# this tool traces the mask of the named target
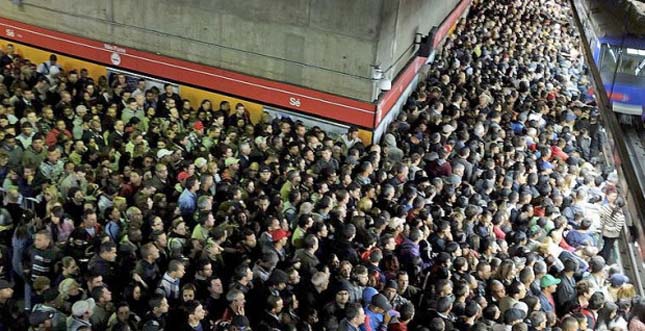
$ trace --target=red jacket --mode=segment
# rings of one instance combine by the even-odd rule
[[[407,325],[407,323],[397,322],[399,323],[394,323],[389,325],[388,330],[389,331],[406,331],[408,330]]]
[[[45,139],[45,144],[48,146],[53,146],[57,144],[58,135],[62,132],[56,128],[52,128],[54,129],[50,130]],[[73,136],[70,131],[66,129],[62,133],[69,138],[73,138]]]

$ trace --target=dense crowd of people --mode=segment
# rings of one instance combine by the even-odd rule
[[[337,137],[288,118],[265,117],[253,124],[243,104],[202,102],[194,106],[168,84],[162,91],[120,74],[111,79],[60,67],[55,54],[45,63],[33,64],[9,44],[0,56],[0,179],[4,199],[0,214],[0,330],[146,330],[249,330],[404,331],[645,330],[645,303],[616,263],[615,243],[624,225],[623,201],[616,177],[603,165],[602,132],[585,75],[584,61],[566,0],[502,0],[473,2],[468,17],[460,22],[379,144],[360,141],[356,127]]]

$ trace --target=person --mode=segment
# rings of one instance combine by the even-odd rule
[[[408,331],[408,323],[413,319],[415,314],[415,310],[414,305],[410,302],[403,305],[400,309],[400,315],[397,320],[389,325],[388,330],[393,331]]]
[[[112,293],[106,286],[100,285],[95,287],[91,291],[91,296],[95,303],[90,320],[93,328],[100,330],[106,329],[108,324],[109,319],[112,313],[114,313],[114,305],[112,302]]]
[[[196,209],[197,205],[197,197],[196,193],[199,189],[200,183],[198,179],[194,177],[188,177],[185,182],[185,187],[182,193],[179,198],[178,203],[180,215],[186,219],[192,216]]]
[[[191,328],[241,329],[274,324],[278,315],[281,329],[321,330],[326,327],[344,330],[400,328],[525,330],[528,319],[537,330],[593,328],[595,318],[609,301],[635,297],[634,285],[612,276],[613,239],[619,232],[609,210],[618,175],[602,167],[600,148],[605,143],[598,109],[588,94],[590,85],[567,1],[473,1],[465,18],[459,19],[428,67],[374,143],[352,127],[338,137],[328,130],[289,118],[275,118],[228,96],[218,99],[219,109],[206,102],[195,112],[190,104],[203,99],[192,90],[167,85],[132,91],[126,82],[137,80],[122,73],[113,82],[81,68],[71,68],[50,87],[29,72],[36,65],[13,47],[3,59],[12,67],[0,69],[0,178],[9,186],[0,220],[0,279],[12,278],[15,293],[0,289],[0,306],[14,329],[27,330],[24,309],[43,302],[47,284],[59,288],[62,312],[81,329],[101,327],[111,302],[117,305],[113,328],[120,330],[133,327],[125,313],[130,310],[143,317],[139,326],[149,330]],[[50,247],[59,249],[62,262],[40,276],[32,297],[28,265],[41,230],[50,232]],[[642,318],[636,306],[630,327],[637,328]],[[43,195],[43,202],[32,207],[28,198]],[[406,322],[410,300],[416,313]],[[193,298],[210,314],[204,319]],[[88,312],[88,295],[98,300]]]
[[[351,289],[351,285],[348,280],[343,280],[338,283],[336,290],[336,293],[333,301],[328,303],[322,308],[321,313],[322,321],[324,321],[325,327],[327,329],[337,329],[339,324],[340,320],[345,317],[345,309],[349,301],[349,290]]]
[[[34,313],[41,312],[46,313],[46,315],[51,321],[49,326],[52,331],[62,331],[66,329],[66,315],[61,311],[57,308],[60,294],[57,288],[50,288],[45,290],[43,294],[43,303],[35,304],[32,311],[32,316]],[[41,313],[38,325],[31,324],[36,327],[43,322],[42,317],[43,316]],[[30,317],[30,324],[31,322],[31,314]]]
[[[154,294],[149,300],[149,305],[150,311],[142,318],[140,327],[142,331],[160,331],[165,329],[165,319],[170,307],[167,299],[163,295],[159,294]]]
[[[13,297],[14,293],[13,289],[13,285],[4,279],[0,279],[0,329],[7,330],[23,330],[27,328],[27,322],[25,319],[25,315],[19,310]]]
[[[266,306],[265,310],[260,318],[260,322],[257,327],[258,330],[265,331],[279,330],[283,328],[281,320],[279,316],[284,306],[283,299],[279,296],[271,295],[267,297],[265,306]]]
[[[601,208],[600,215],[603,243],[603,248],[599,254],[603,257],[608,264],[613,264],[616,259],[615,255],[616,253],[615,245],[625,223],[625,217],[623,213],[624,202],[623,199],[618,196],[618,192],[616,190],[612,190],[606,193],[607,202]]]
[[[566,304],[575,299],[576,295],[576,283],[574,275],[578,270],[578,265],[575,260],[569,259],[564,261],[564,269],[559,279],[561,280],[560,284],[557,286],[556,295],[556,310],[563,312],[565,304]]]
[[[35,311],[30,314],[29,320],[30,326],[31,326],[29,330],[36,331],[44,331],[52,329],[52,319],[54,318],[54,314],[50,312],[39,311]]]
[[[641,300],[637,301],[632,309],[632,313],[629,322],[628,326],[628,330],[633,331],[641,331],[645,330],[645,301]]]
[[[346,309],[345,317],[340,321],[338,331],[359,331],[359,327],[363,326],[366,316],[362,306],[358,303],[350,303]]]
[[[366,322],[361,328],[362,331],[369,330],[378,330],[383,328],[387,328],[391,320],[390,310],[393,308],[385,296],[381,294],[377,294],[373,296],[365,311],[366,318]]]
[[[180,281],[185,274],[185,266],[181,261],[177,260],[171,260],[168,265],[168,270],[163,276],[159,285],[162,292],[171,304],[175,303],[179,300],[180,294]]]
[[[561,283],[560,279],[556,278],[549,274],[546,274],[541,278],[540,283],[541,291],[539,297],[540,302],[542,311],[547,313],[555,311],[556,307],[556,302],[553,295],[557,292],[557,285]]]
[[[618,305],[611,302],[607,302],[599,311],[597,320],[595,324],[595,330],[603,331],[607,331],[615,329],[620,329],[627,330],[627,324],[625,320],[621,318],[618,314]]]
[[[99,250],[99,254],[92,257],[88,264],[88,269],[91,273],[102,276],[103,282],[114,288],[122,288],[117,281],[116,261],[117,253],[116,244],[110,240],[101,244]]]
[[[71,311],[71,315],[68,319],[67,323],[68,327],[68,330],[75,331],[79,331],[87,328],[91,330],[92,324],[90,320],[94,311],[96,305],[94,299],[90,298],[90,299],[76,301],[73,305]]]
[[[58,62],[58,58],[56,54],[52,54],[49,56],[49,60],[42,63],[37,67],[36,71],[47,78],[50,84],[54,84],[53,78],[57,76],[63,70]]]
[[[197,301],[192,301],[185,303],[186,318],[180,330],[191,330],[200,331],[204,330],[208,330],[203,323],[203,321],[206,315],[206,312],[201,304]]]

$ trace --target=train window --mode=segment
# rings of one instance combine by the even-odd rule
[[[618,55],[615,49],[611,47],[611,46],[607,44],[603,44],[601,48],[601,55],[600,72],[614,72],[616,69],[616,65],[618,61]]]
[[[600,70],[605,73],[615,73],[633,76],[645,77],[645,50],[634,49],[630,48],[623,48],[606,44],[602,44],[602,52]]]

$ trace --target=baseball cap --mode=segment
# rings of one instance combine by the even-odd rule
[[[206,165],[207,164],[207,160],[201,156],[194,161],[194,165],[198,168],[200,168]]]
[[[628,282],[629,282],[629,278],[626,276],[622,274],[618,273],[614,274],[609,278],[609,281],[612,287],[619,287]]]
[[[258,145],[266,143],[266,137],[262,136],[257,136],[259,137],[256,137],[254,141],[256,145]]]
[[[200,130],[204,129],[204,125],[201,121],[197,121],[193,123],[193,128],[196,130]]]
[[[396,217],[392,217],[389,222],[388,225],[390,228],[394,228],[394,229],[404,224],[405,224],[405,220],[402,218]]]
[[[173,152],[167,149],[160,149],[157,153],[157,157],[158,159],[162,159],[164,157],[169,156],[173,154]]]
[[[270,167],[266,165],[262,165],[259,170],[261,172],[271,172],[271,168]]]
[[[382,309],[386,311],[392,310],[392,306],[389,302],[385,296],[379,293],[372,297],[371,304]]]
[[[78,301],[73,304],[72,309],[72,315],[75,316],[79,317],[86,313],[87,312],[92,312],[95,306],[95,302],[94,299],[90,298],[89,299],[83,300]]]
[[[30,325],[36,327],[48,320],[53,319],[55,313],[51,312],[37,310],[32,312],[29,317],[29,321]]]
[[[445,124],[442,128],[442,132],[448,134],[454,131],[455,129],[452,125],[448,124]]]
[[[274,230],[271,232],[272,238],[272,240],[275,242],[279,241],[284,238],[288,237],[291,233],[285,230],[281,229],[276,229],[278,230]]]
[[[549,274],[547,274],[541,278],[540,283],[541,288],[545,288],[552,285],[556,285],[560,284],[561,280]]]
[[[225,166],[228,167],[234,164],[238,164],[239,163],[239,159],[231,157],[225,159]]]
[[[191,176],[187,173],[188,172],[183,171],[181,172],[177,175],[177,179],[178,181],[182,181],[186,179]]]

